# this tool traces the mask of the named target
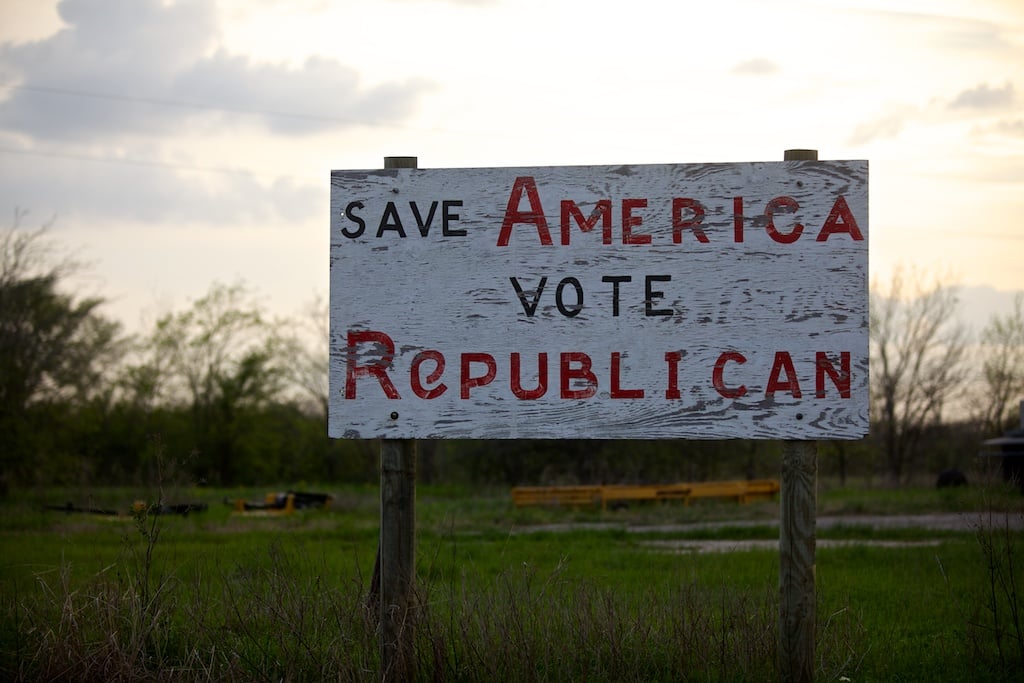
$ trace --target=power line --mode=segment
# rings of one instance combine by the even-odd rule
[[[142,97],[115,93],[105,93],[95,91],[22,84],[23,85],[0,85],[0,89],[25,91],[25,92],[68,97],[78,97],[118,102],[136,103],[190,110],[218,112],[282,118],[377,128],[388,128],[417,132],[489,138],[508,139],[508,135],[504,133],[497,134],[490,131],[468,130],[453,130],[440,127],[429,127],[415,126],[394,122],[383,122],[356,118],[269,110],[192,102],[171,99]]]
[[[256,178],[279,179],[283,177],[288,178],[295,178],[295,176],[272,176],[268,174],[257,174],[247,170],[221,167],[197,166],[156,161],[117,157],[102,157],[66,152],[57,152],[0,147],[0,154],[5,154],[51,158],[94,163],[119,164],[155,168],[169,170],[224,174]]]
[[[332,116],[228,106],[159,98],[153,98],[75,89],[28,85],[8,85],[7,89],[43,94],[145,104],[155,106],[204,111],[211,111],[264,116],[323,122],[340,123],[351,125],[371,126],[380,125],[374,122],[347,117]]]

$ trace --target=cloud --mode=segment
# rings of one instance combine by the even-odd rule
[[[25,207],[41,214],[56,214],[61,220],[161,225],[294,225],[314,218],[323,211],[326,189],[297,178],[262,178],[246,172],[227,169],[195,170],[155,161],[90,159],[85,155],[49,155],[28,150],[17,153],[9,149],[2,149],[6,163],[0,164],[0,208]]]
[[[216,49],[220,33],[212,0],[184,0],[167,6],[159,0],[63,0],[58,9],[66,27],[46,39],[30,43],[0,45],[0,82],[11,87],[7,101],[0,102],[0,126],[40,139],[92,142],[127,134],[162,135],[181,131],[201,119],[256,121],[277,134],[300,135],[357,125],[395,123],[411,115],[419,97],[432,86],[424,80],[409,80],[364,88],[356,71],[332,59],[312,57],[299,67],[258,63]]]
[[[233,56],[219,51],[211,57],[200,61],[178,75],[173,86],[174,92],[186,101],[219,102],[223,112],[236,116],[240,114],[258,115],[272,132],[288,134],[312,133],[348,125],[385,123],[399,121],[412,114],[416,95],[430,88],[428,82],[415,80],[384,85],[360,91],[358,73],[332,60],[312,56],[298,69],[253,63],[245,57]],[[307,113],[294,113],[297,104]]]
[[[879,139],[889,139],[897,137],[903,130],[912,115],[911,110],[901,108],[891,113],[871,121],[865,122],[858,125],[848,140],[848,144],[855,146],[864,145]]]
[[[231,168],[216,160],[232,142],[253,133],[266,143],[270,133],[281,139],[366,125],[398,123],[408,118],[430,83],[413,79],[364,86],[357,71],[335,60],[314,56],[297,65],[266,64],[223,50],[214,0],[64,0],[57,8],[65,26],[45,39],[0,46],[0,210],[16,206],[78,222],[170,226],[292,225],[315,219],[325,202],[325,188],[306,179],[264,177]],[[206,142],[217,150],[206,154]]]
[[[1014,22],[999,22],[977,17],[939,13],[906,11],[882,9],[849,9],[850,12],[862,15],[882,26],[890,26],[895,33],[905,39],[910,36],[918,37],[922,43],[929,43],[941,49],[974,54],[984,53],[1011,56],[1016,54],[1016,40],[1006,34]],[[1020,0],[1001,0],[1010,5],[1016,5]],[[1013,7],[1012,14],[1019,14],[1019,8]]]
[[[1012,105],[1015,99],[1015,93],[1012,83],[1008,82],[1001,88],[992,88],[986,82],[973,88],[960,92],[949,105],[949,109],[998,109]]]
[[[910,122],[930,124],[934,125],[953,120],[978,117],[991,118],[991,112],[999,112],[1012,106],[1016,99],[1014,86],[1010,81],[1001,87],[995,88],[983,83],[960,92],[948,102],[943,98],[934,98],[925,107],[919,108],[909,105],[890,105],[887,113],[858,125],[847,141],[852,145],[863,145],[881,139],[897,138]],[[996,122],[978,130],[985,132],[994,132],[1005,135],[1020,135],[1021,120],[1017,120]]]
[[[994,130],[998,133],[1013,137],[1019,137],[1024,138],[1024,119],[1017,119],[1013,120],[1008,120],[1000,121],[994,126]]]
[[[1017,139],[1024,139],[1024,118],[1012,117],[1006,118],[997,118],[993,117],[979,122],[969,131],[975,142],[986,145],[1015,144]]]
[[[730,72],[735,75],[754,76],[759,76],[772,75],[779,72],[780,68],[776,63],[766,58],[754,58],[739,63],[732,68]]]
[[[446,3],[455,5],[483,7],[497,5],[501,0],[392,0],[392,2],[401,3],[430,2]]]

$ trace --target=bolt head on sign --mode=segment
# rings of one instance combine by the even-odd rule
[[[333,171],[331,175],[330,436],[350,438],[670,438],[857,439],[868,431],[868,165],[866,161],[788,161],[756,163]]]

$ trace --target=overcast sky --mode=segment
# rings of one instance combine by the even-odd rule
[[[779,160],[787,147],[817,148],[822,159],[869,159],[871,166],[870,260],[873,277],[885,280],[898,265],[944,274],[966,287],[988,287],[1005,293],[988,298],[994,311],[1007,302],[1010,290],[1024,290],[1024,3],[1019,0],[749,1],[690,3],[642,0],[623,3],[550,0],[95,0],[0,0],[0,220],[11,223],[18,208],[29,212],[24,222],[34,226],[56,218],[53,235],[91,265],[93,291],[111,301],[107,311],[131,328],[203,294],[214,281],[247,283],[278,313],[291,314],[328,289],[329,170],[380,167],[384,155],[417,155],[421,167],[671,163]]]

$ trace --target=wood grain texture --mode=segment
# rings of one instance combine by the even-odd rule
[[[867,162],[791,162],[733,164],[337,171],[331,175],[331,436],[362,438],[730,438],[851,439],[863,437],[868,428]],[[511,228],[507,246],[498,245],[516,178],[533,177],[552,243],[544,245],[535,224],[519,222]],[[560,364],[563,352],[587,355],[597,388],[588,398],[562,398]],[[569,245],[562,245],[561,201],[571,200],[585,219],[604,201],[610,202],[611,244],[604,244],[601,221],[588,233],[569,220]],[[495,360],[495,380],[461,394],[463,354],[486,354]],[[843,353],[849,353],[849,398],[826,377],[822,398],[815,395],[819,352],[837,369]],[[698,230],[680,229],[680,244],[673,241],[674,198],[699,200],[705,214]],[[838,234],[815,240],[841,196],[864,239]],[[416,397],[411,380],[414,359],[423,351],[438,351],[446,365],[436,380],[428,381],[438,364],[428,360],[418,367],[421,384],[446,388],[436,399]],[[523,389],[540,385],[539,354],[547,354],[547,391],[539,398],[522,400],[511,391],[512,353],[519,354]],[[364,373],[354,379],[355,398],[345,398],[348,369],[382,363],[398,397],[389,399],[376,376]],[[804,225],[798,240],[784,244],[769,236],[767,206],[781,196],[794,202],[774,210],[774,227],[784,235]],[[742,354],[743,362],[726,361],[720,382],[728,389],[745,388],[743,396],[730,397],[715,389],[714,368],[726,352]],[[348,344],[350,331],[382,332],[395,346],[391,356],[377,343]],[[647,204],[628,209],[633,237],[650,243],[623,244],[624,200],[642,200]],[[736,241],[736,197],[741,197],[743,242]],[[532,207],[526,194],[511,209],[525,216]],[[621,391],[643,391],[643,397],[616,398],[613,381]],[[776,368],[780,352],[786,354],[793,368]],[[665,354],[678,354],[674,378]],[[485,365],[470,362],[470,375],[484,373]],[[447,202],[449,233],[443,234],[442,217]],[[584,389],[588,383],[574,378],[569,390]],[[618,378],[613,377],[613,353],[618,355]],[[420,232],[434,206],[426,237]],[[562,282],[562,309],[554,296]],[[694,218],[685,209],[676,218]]]
[[[799,441],[784,441],[782,445],[782,466],[780,508],[780,571],[779,656],[781,679],[785,681],[813,681],[815,642],[816,602],[816,509],[817,447],[815,442]]]
[[[416,442],[412,440],[381,440],[381,479],[380,590],[381,628],[380,643],[383,681],[409,681],[415,678],[414,636],[415,632],[415,510]]]

